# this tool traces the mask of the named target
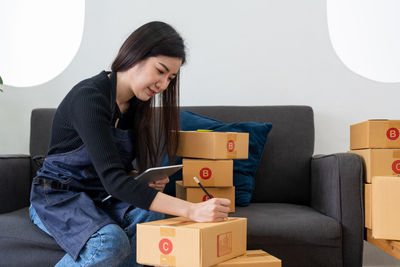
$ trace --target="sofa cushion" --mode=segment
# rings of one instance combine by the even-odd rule
[[[254,177],[257,170],[264,147],[269,133],[273,125],[269,123],[251,122],[239,122],[226,124],[220,121],[193,113],[188,111],[182,110],[180,114],[180,122],[181,130],[186,131],[194,131],[200,129],[212,130],[218,132],[249,132],[249,150],[248,159],[242,159],[234,160],[233,169],[233,184],[235,187],[235,202],[237,206],[245,206],[249,205],[254,189]],[[182,180],[182,172],[178,172],[178,173],[170,177],[171,182],[165,192],[174,195],[175,193],[175,180]],[[182,164],[182,158],[178,157],[175,162],[177,164]]]
[[[0,155],[0,213],[4,213],[16,210],[29,205],[29,197],[31,173],[30,174],[31,164],[31,160],[30,156],[26,155]]]
[[[211,117],[226,123],[251,121],[260,122],[271,122],[274,129],[268,136],[268,140],[262,155],[259,166],[255,176],[255,189],[253,195],[252,202],[271,202],[305,204],[310,204],[310,165],[314,147],[314,118],[312,108],[307,106],[187,106],[181,108],[204,116]],[[56,109],[34,109],[32,113],[31,123],[30,152],[32,157],[46,154],[50,140],[51,123]]]
[[[273,203],[253,203],[247,207],[237,207],[235,212],[231,216],[248,218],[247,225],[247,241],[250,245],[247,249],[262,249],[279,258],[285,257],[285,261],[282,266],[342,266],[342,228],[340,223],[331,217],[326,216],[307,206],[291,204]]]
[[[255,176],[255,189],[253,195],[252,202],[263,203],[283,203],[304,204],[309,205],[310,199],[310,172],[311,158],[313,154],[314,144],[314,124],[313,111],[311,107],[303,106],[195,106],[190,107],[182,107],[182,109],[219,120],[226,123],[251,121],[260,122],[272,122],[273,129],[268,136],[267,144],[263,152],[258,169]]]
[[[65,251],[62,250],[55,241],[55,240],[32,223],[29,218],[29,208],[28,207],[9,213],[0,215],[0,252],[1,266],[39,266],[37,267],[53,266],[65,255]]]
[[[30,144],[30,154],[32,157],[39,156],[46,156],[47,152],[50,142],[52,122],[56,109],[52,108],[41,108],[32,110],[31,119]]]

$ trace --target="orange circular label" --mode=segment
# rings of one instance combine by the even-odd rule
[[[392,169],[396,174],[400,174],[400,160],[397,160],[393,162],[392,165]]]
[[[212,176],[212,172],[210,168],[205,167],[201,169],[199,175],[202,179],[208,179]]]
[[[232,140],[228,140],[227,145],[226,144],[227,149],[229,152],[233,152],[235,148],[235,142]]]
[[[209,197],[205,194],[202,199],[203,202],[209,200]],[[213,199],[215,197],[211,194],[210,194]]]
[[[392,128],[388,129],[386,134],[387,138],[391,140],[395,140],[398,139],[399,135],[399,130],[396,128]]]
[[[159,245],[160,252],[166,255],[171,253],[173,248],[172,242],[168,239],[164,238],[165,239],[160,240]]]

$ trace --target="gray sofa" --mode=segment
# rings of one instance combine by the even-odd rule
[[[305,106],[259,106],[249,107],[227,106],[215,106],[213,107],[185,107],[184,109],[226,122],[245,121],[271,122],[274,126],[267,140],[255,179],[255,190],[251,204],[247,207],[237,207],[234,216],[248,217],[248,249],[262,249],[281,259],[284,266],[347,266],[351,267],[362,266],[363,238],[363,210],[362,163],[358,155],[346,153],[313,156],[314,140],[314,121],[312,108]],[[52,239],[30,222],[28,213],[30,182],[37,168],[33,158],[46,153],[50,135],[50,128],[55,109],[37,109],[32,111],[30,145],[30,155],[0,155],[0,217],[0,266],[52,266],[65,254]]]

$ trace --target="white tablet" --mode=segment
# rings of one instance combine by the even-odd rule
[[[136,180],[142,183],[148,184],[149,183],[168,177],[172,175],[183,167],[182,163],[181,165],[175,165],[158,167],[150,168],[134,178]]]
[[[167,177],[172,175],[183,167],[182,163],[181,165],[174,165],[168,166],[156,167],[150,168],[145,171],[139,175],[133,178],[136,180],[142,183],[148,184],[148,183],[156,181]],[[102,198],[102,202],[104,202],[113,196],[109,195],[103,199]]]

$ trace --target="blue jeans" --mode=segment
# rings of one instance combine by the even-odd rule
[[[134,208],[134,209],[125,214],[123,222],[121,226],[114,224],[108,224],[92,235],[81,251],[76,262],[68,253],[55,265],[56,267],[73,266],[143,266],[136,262],[136,224],[139,223],[163,219],[165,214],[163,214],[151,211],[147,211],[139,208]],[[48,234],[51,235],[41,221],[32,205],[30,207],[30,216],[33,223]]]

